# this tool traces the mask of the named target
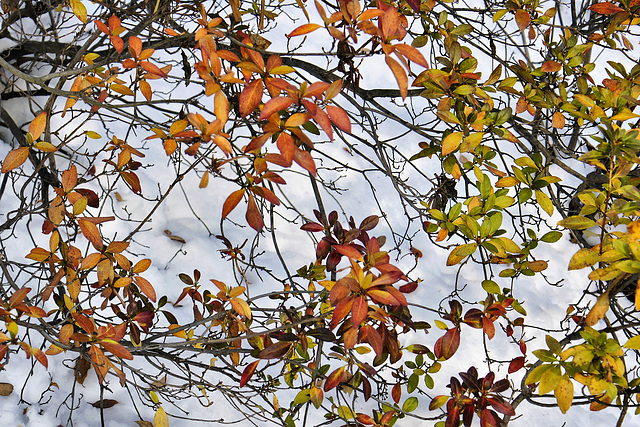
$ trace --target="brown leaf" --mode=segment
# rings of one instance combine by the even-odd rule
[[[550,60],[548,60],[543,63],[541,70],[543,72],[555,72],[559,71],[562,67],[562,64],[556,61]]]
[[[12,393],[14,388],[12,384],[3,382],[1,383],[0,384],[0,396],[8,396]]]
[[[516,11],[515,15],[515,19],[520,31],[524,32],[524,31],[529,25],[531,21],[531,18],[527,10],[522,9],[520,9]]]
[[[93,407],[103,409],[110,408],[114,406],[119,403],[117,400],[111,399],[103,399],[92,403],[90,403]]]
[[[292,344],[291,342],[281,341],[271,345],[260,352],[257,357],[261,359],[268,359],[281,358],[287,354]]]

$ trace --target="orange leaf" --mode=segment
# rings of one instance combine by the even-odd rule
[[[240,380],[240,388],[242,388],[250,379],[254,373],[260,361],[258,360],[249,364],[244,370]]]
[[[552,127],[557,129],[561,129],[565,127],[565,119],[564,115],[559,111],[557,111],[553,114],[552,119]]]
[[[139,82],[140,90],[147,101],[151,101],[152,97],[152,92],[150,84],[145,80],[142,80]]]
[[[242,198],[245,192],[244,188],[235,191],[228,196],[223,205],[222,215],[222,219],[226,218],[231,211],[236,207]]]
[[[103,246],[103,242],[98,229],[96,225],[84,219],[80,219],[78,222],[82,233],[93,245],[97,250],[102,250]]]
[[[585,322],[586,326],[593,326],[599,322],[600,320],[604,318],[610,306],[610,300],[609,293],[605,291],[605,293],[599,296],[595,304],[590,311],[586,317]]]
[[[524,31],[529,25],[531,21],[531,17],[527,11],[523,9],[520,9],[516,11],[515,15],[515,19],[520,31],[524,32]]]
[[[351,133],[351,123],[349,118],[346,112],[342,108],[335,106],[331,105],[327,105],[326,110],[331,120],[338,128],[347,133]]]
[[[259,232],[264,226],[264,222],[260,212],[255,201],[255,200],[251,194],[249,194],[248,207],[247,206],[246,217],[247,223],[255,230]]]
[[[259,105],[261,101],[263,93],[263,83],[261,78],[250,83],[244,88],[239,97],[239,110],[241,117],[245,117],[256,109]]]
[[[562,67],[562,64],[556,61],[550,60],[544,62],[541,68],[542,73],[543,72],[555,72],[559,71]]]
[[[48,360],[44,352],[43,352],[38,348],[32,348],[31,351],[36,360],[39,362],[46,368],[48,367]]]
[[[92,334],[97,331],[95,330],[95,326],[91,319],[90,319],[84,315],[77,313],[73,313],[71,314],[76,324],[82,328],[83,330],[89,334]]]
[[[603,15],[612,15],[625,10],[618,6],[608,2],[600,2],[602,3],[597,3],[589,7],[590,10],[596,13]]]
[[[138,287],[148,298],[154,302],[156,301],[156,294],[154,289],[150,282],[143,278],[144,277],[136,276],[135,278],[135,282]]]
[[[109,368],[109,363],[102,350],[95,345],[91,345],[89,352],[90,357],[95,370],[98,376],[99,382],[102,383],[105,378]]]
[[[13,293],[9,300],[9,306],[14,307],[22,302],[31,289],[32,288],[24,287]]]
[[[124,48],[124,43],[122,39],[118,36],[110,35],[110,40],[112,44],[118,53],[122,52]]]
[[[129,44],[129,50],[132,56],[136,58],[139,56],[142,51],[142,42],[140,38],[136,36],[130,36],[128,40]]]
[[[1,173],[5,173],[10,171],[16,168],[21,166],[27,160],[29,153],[29,147],[20,147],[9,152],[5,158],[2,164]]]
[[[412,46],[405,44],[397,44],[393,46],[393,47],[404,56],[411,61],[423,67],[428,68],[428,64],[426,60],[420,51],[416,48]]]
[[[103,339],[99,341],[100,346],[114,355],[122,359],[133,360],[133,355],[122,345],[113,340],[109,339]]]
[[[399,63],[388,55],[385,56],[385,61],[391,70],[398,84],[402,98],[405,99],[408,93],[408,78],[405,71]]]
[[[34,141],[38,139],[44,131],[46,125],[47,117],[47,112],[43,111],[31,122],[29,128],[29,132],[32,136]]]
[[[316,174],[316,168],[315,163],[310,153],[295,146],[293,160],[299,165],[315,176]]]
[[[444,156],[448,155],[456,150],[459,146],[462,140],[463,132],[454,132],[446,136],[442,143],[442,155]]]
[[[140,64],[144,70],[152,74],[162,77],[167,77],[167,73],[154,64],[150,62],[146,61],[141,61]]]
[[[310,33],[316,30],[321,27],[319,24],[311,23],[306,23],[308,24],[304,24],[299,27],[295,29],[290,33],[286,36],[289,38],[296,36],[303,35]]]
[[[214,113],[217,119],[221,121],[223,126],[227,121],[230,108],[230,104],[224,92],[220,90],[220,91],[216,92],[214,99]]]
[[[260,115],[259,120],[265,120],[269,118],[273,114],[281,110],[286,110],[289,106],[293,104],[294,99],[287,96],[282,96],[270,99],[264,106]]]

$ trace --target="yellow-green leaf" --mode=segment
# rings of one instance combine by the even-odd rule
[[[591,266],[597,263],[599,259],[599,255],[597,251],[589,250],[591,249],[582,248],[575,253],[572,257],[569,263],[568,270],[575,270],[580,269]]]
[[[631,337],[622,347],[632,349],[636,350],[640,349],[640,335],[636,335],[638,336]]]
[[[562,374],[558,365],[554,365],[545,371],[540,378],[539,393],[541,396],[553,390],[559,385],[562,378]]]

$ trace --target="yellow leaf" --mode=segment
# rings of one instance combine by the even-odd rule
[[[569,263],[568,270],[575,270],[580,269],[591,266],[598,262],[599,256],[598,252],[588,249],[584,248],[577,251],[572,257]]]
[[[73,12],[83,23],[87,23],[87,10],[83,3],[79,0],[70,0],[69,4]]]
[[[627,109],[626,109],[610,118],[612,119],[611,120],[619,121],[623,121],[628,120],[634,118],[640,117],[638,114],[634,113]]]
[[[536,199],[538,203],[545,212],[550,216],[552,215],[554,211],[554,207],[552,202],[548,196],[542,191],[540,190],[536,190]]]
[[[131,89],[124,85],[115,83],[110,86],[112,90],[123,95],[133,96],[135,94],[134,93]]]
[[[156,427],[167,427],[169,426],[169,422],[168,417],[166,413],[163,409],[162,407],[159,407],[155,414],[154,419],[153,426]]]
[[[638,336],[631,337],[623,346],[624,348],[635,349],[635,350],[640,349],[640,335],[636,335]]]
[[[89,138],[94,139],[100,139],[101,137],[101,135],[94,131],[85,131],[85,133]]]
[[[442,155],[445,156],[451,153],[457,149],[461,142],[463,136],[463,132],[454,132],[445,137],[442,143]]]
[[[39,141],[34,144],[34,148],[44,152],[53,152],[57,151],[57,147],[56,147],[52,144],[48,142],[43,141]]]
[[[460,146],[460,152],[473,152],[478,145],[480,144],[484,135],[484,132],[477,132],[471,134],[464,138],[463,142]]]
[[[565,374],[556,388],[554,393],[559,407],[563,414],[567,412],[571,406],[574,392],[574,388],[571,379]]]

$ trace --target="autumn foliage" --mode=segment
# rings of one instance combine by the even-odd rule
[[[637,53],[640,0],[571,3],[521,0],[477,2],[475,9],[455,0],[192,2],[165,0],[132,3],[73,0],[61,3],[3,2],[3,33],[12,46],[0,55],[3,138],[0,232],[0,367],[23,366],[26,389],[29,377],[51,371],[51,390],[67,396],[58,407],[41,405],[71,425],[76,407],[91,404],[108,426],[111,407],[128,408],[138,425],[168,426],[182,407],[209,406],[223,398],[243,417],[284,425],[413,425],[420,420],[444,427],[506,425],[528,404],[553,404],[565,414],[578,402],[593,411],[615,411],[620,426],[640,414],[639,376],[640,244],[640,113],[640,70]],[[527,305],[527,283],[556,292],[569,302],[549,324],[537,304]],[[100,400],[88,404],[75,387],[99,389]],[[206,257],[180,231],[181,226],[206,243]],[[213,423],[220,418],[205,411],[191,417]],[[127,389],[128,401],[112,399],[116,389]],[[167,219],[171,210],[190,215],[188,220]],[[3,396],[19,385],[2,383]],[[150,234],[167,244],[144,243]]]

